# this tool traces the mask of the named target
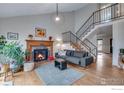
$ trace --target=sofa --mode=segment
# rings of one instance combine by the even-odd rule
[[[69,50],[63,50],[66,52],[64,56],[64,54],[62,55],[58,54],[60,53],[55,53],[55,57],[57,58],[61,58],[67,61],[68,62],[76,64],[80,66],[85,67],[91,64],[92,62],[93,64],[93,55],[92,57],[90,53],[89,55],[89,53],[85,51],[81,51]]]

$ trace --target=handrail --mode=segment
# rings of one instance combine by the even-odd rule
[[[62,34],[64,35],[68,33],[69,33],[69,42],[72,42],[74,44],[75,42],[79,43],[78,42],[83,46],[92,54],[97,58],[97,48],[92,42],[85,38],[82,42],[82,39],[80,37],[85,35],[86,34],[97,25],[101,23],[107,22],[109,21],[113,21],[115,18],[115,20],[119,18],[123,18],[121,17],[124,16],[124,14],[120,13],[123,12],[121,10],[121,4],[116,3],[114,4],[113,4],[104,8],[98,10],[92,13],[91,15],[85,22],[77,31],[76,34],[72,33],[71,31],[65,32]],[[108,17],[105,16],[108,16],[107,13],[111,13],[112,14]],[[119,13],[117,13],[117,11],[118,9]],[[73,41],[74,38],[76,41]],[[115,10],[116,8],[117,10]]]
[[[92,14],[86,21],[78,30],[76,33],[77,34],[82,28],[88,21],[93,15],[93,12]]]
[[[88,29],[92,26],[92,24],[84,31],[83,32],[79,37],[81,37],[87,30]]]
[[[91,15],[80,28],[76,31],[76,35],[80,38],[81,36],[85,36],[84,35],[88,30],[88,28],[89,30],[91,26],[92,28],[92,25],[94,29],[94,26],[102,22],[102,23],[106,21],[111,20],[112,22],[112,19],[120,18],[120,17],[124,16],[124,15],[121,15],[121,8],[121,4],[116,3],[114,4],[113,4],[104,8],[97,10],[91,14]],[[108,9],[112,9],[110,10],[111,16],[109,19],[107,18],[104,17],[108,15],[105,13],[109,13],[108,12],[107,8]],[[120,14],[117,15],[117,13],[116,15],[117,11],[115,9],[117,5],[117,9],[120,9],[119,13],[120,11]],[[104,12],[102,16],[105,18],[101,19],[101,14],[99,13]],[[119,6],[120,4],[120,8],[118,8]],[[91,21],[93,22],[90,22]],[[89,22],[91,23],[88,23]]]
[[[70,31],[68,31],[61,34],[63,34],[70,33],[76,37],[76,39],[78,39],[81,43],[85,44],[89,49],[91,47],[88,46],[79,38],[73,33]]]
[[[93,46],[97,48],[92,42],[87,39],[84,40],[86,40],[92,44]]]
[[[67,32],[62,33],[63,35],[69,33],[70,35],[69,36],[73,35],[80,43],[80,44],[86,48],[87,48],[88,51],[96,57],[97,57],[97,56],[96,52],[95,54],[92,52],[95,48],[97,53],[97,47],[91,42],[87,39],[86,40],[87,42],[91,44],[94,48],[92,50],[90,46],[89,46],[78,37],[73,33],[70,31],[69,31]],[[73,40],[69,40],[69,43],[70,41],[73,45],[74,44]],[[69,39],[71,39],[70,37]]]
[[[89,47],[90,50],[90,47],[85,44],[82,40],[73,33],[70,31],[66,32],[69,33],[76,37],[76,39],[80,41],[81,43],[85,45],[88,50]],[[63,32],[63,34],[64,34],[64,33]],[[88,48],[87,48],[87,47],[88,47]]]
[[[113,6],[118,5],[118,3],[114,3],[116,4],[113,4],[109,6],[105,7],[95,11],[94,13],[100,11],[101,11]]]

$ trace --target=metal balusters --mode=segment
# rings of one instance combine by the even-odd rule
[[[97,53],[94,53],[98,51],[96,51],[97,49],[97,48],[93,43],[86,39],[83,41],[70,31],[64,33],[62,33],[63,39],[63,42],[66,41],[65,43],[67,43],[67,42],[68,41],[69,44],[70,43],[78,47],[79,48],[81,48],[78,50],[82,50],[82,48],[83,48],[96,57],[97,57]],[[71,38],[69,40],[65,40],[64,41],[65,38],[66,37]]]
[[[76,35],[80,38],[84,37],[87,33],[91,31],[91,29],[93,29],[95,25],[96,25],[107,22],[112,21],[123,16],[124,16],[124,9],[123,10],[122,12],[122,8],[124,5],[122,6],[120,6],[122,5],[117,3],[115,4],[114,4],[110,6],[104,8],[96,11],[94,12],[93,13],[87,20],[79,29],[76,33]]]
[[[110,21],[114,21],[115,20],[123,17],[124,15],[124,3],[123,5],[121,4],[116,4],[118,3],[114,4],[110,6],[104,8],[96,11],[94,12],[93,13],[86,21],[79,29],[76,33],[77,34],[73,34],[71,31],[63,33],[63,41],[68,42],[70,42],[74,44],[77,44],[84,48],[96,57],[97,57],[97,47],[93,44],[88,39],[84,39],[84,41],[82,41],[82,37],[83,37],[88,34],[88,32],[92,31],[93,28],[97,25],[102,24],[100,23],[105,23]]]

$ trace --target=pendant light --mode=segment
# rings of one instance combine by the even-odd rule
[[[60,17],[58,15],[58,2],[56,5],[56,14],[55,21],[60,21]]]

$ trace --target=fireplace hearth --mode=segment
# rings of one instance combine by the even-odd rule
[[[36,62],[43,61],[48,59],[48,49],[34,49],[33,52],[33,61]]]

